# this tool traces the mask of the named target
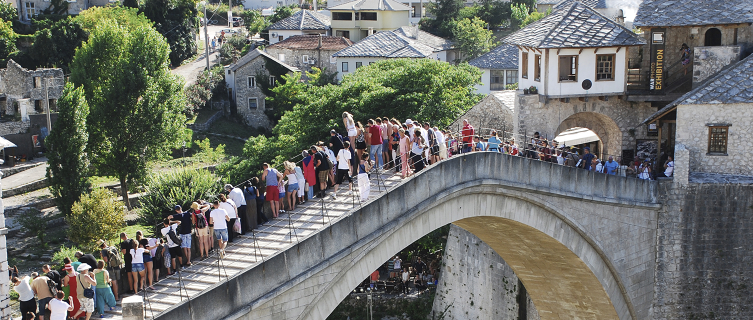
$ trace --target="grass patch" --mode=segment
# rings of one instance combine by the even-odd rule
[[[248,138],[252,136],[256,136],[263,133],[259,130],[231,120],[224,118],[220,118],[213,123],[210,127],[209,132],[234,136],[242,138]]]
[[[218,112],[221,112],[221,110],[215,110],[203,108],[198,110],[196,117],[194,119],[194,123],[198,124],[202,124],[206,122],[212,116]]]
[[[222,137],[211,135],[207,135],[199,133],[194,134],[194,140],[202,140],[207,137],[210,141],[210,146],[215,149],[218,145],[223,144],[225,145],[225,152],[227,156],[242,156],[243,152],[243,148],[246,143],[237,139]]]
[[[94,176],[90,177],[90,178],[92,185],[93,186],[99,186],[110,185],[115,183],[119,183],[118,178],[117,178],[113,176]]]

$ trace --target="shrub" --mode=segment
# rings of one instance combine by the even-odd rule
[[[61,246],[60,249],[55,252],[50,262],[50,267],[54,270],[61,270],[64,265],[63,261],[66,257],[71,259],[75,259],[74,256],[75,252],[82,250],[75,246],[69,248],[65,246]]]
[[[189,207],[191,203],[197,199],[211,199],[221,191],[221,182],[218,176],[205,169],[197,169],[183,168],[168,172],[150,175],[147,179],[145,184],[146,188],[146,194],[140,199],[142,207],[139,212],[140,223],[149,226],[156,226],[152,230],[153,234],[158,234],[157,226],[164,218],[173,212],[172,208],[177,204],[185,208]]]
[[[21,230],[29,234],[29,235],[36,236],[42,247],[46,247],[47,245],[45,239],[48,218],[44,217],[41,211],[34,209],[30,209],[18,215],[16,221],[21,225]]]
[[[518,88],[518,83],[514,83],[512,84],[507,84],[505,87],[506,90],[517,90]]]
[[[75,243],[81,248],[87,251],[96,251],[96,241],[100,239],[110,239],[114,237],[125,224],[125,210],[124,203],[118,199],[115,193],[103,188],[97,188],[87,195],[83,195],[80,200],[73,205],[71,216],[66,219],[69,226],[68,235],[69,239]]]

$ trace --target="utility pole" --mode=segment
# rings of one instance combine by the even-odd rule
[[[228,18],[228,27],[232,28],[233,27],[232,16],[232,0],[229,0],[229,4],[228,15],[227,20]]]
[[[48,136],[51,132],[51,117],[50,112],[49,91],[49,82],[50,78],[45,78],[46,82],[45,90],[46,96],[46,116],[48,132]]]
[[[205,50],[206,68],[209,72],[210,68],[210,64],[209,59],[210,59],[208,45],[209,47],[208,32],[208,20],[206,7],[207,3],[206,1],[202,1],[201,3],[203,6],[204,18],[204,22],[205,44]]]

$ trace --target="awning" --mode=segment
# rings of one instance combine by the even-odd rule
[[[10,141],[2,137],[0,137],[0,150],[11,147],[17,147],[17,145]]]
[[[558,142],[560,147],[571,146],[578,145],[586,143],[600,140],[598,136],[592,131],[586,128],[574,127],[563,132],[558,135],[554,140]]]

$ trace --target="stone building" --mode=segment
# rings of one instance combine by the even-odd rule
[[[18,10],[19,20],[24,21],[29,21],[40,14],[51,6],[51,1],[47,0],[13,0]],[[63,0],[62,3],[68,6],[66,13],[69,15],[76,15],[92,7],[102,6],[106,6],[114,4],[119,4],[121,0]]]
[[[274,75],[282,69],[285,73],[300,72],[298,68],[288,65],[269,54],[258,49],[254,49],[233,64],[225,67],[225,80],[231,97],[236,107],[233,113],[242,118],[247,125],[255,127],[262,127],[269,128],[271,124],[265,112],[267,105],[265,100],[266,96],[264,89],[275,85],[277,78],[280,74]]]
[[[505,90],[507,85],[514,85],[518,83],[518,49],[514,46],[504,44],[493,49],[489,52],[478,57],[468,62],[469,64],[478,68],[483,72],[480,85],[476,85],[476,89],[481,93],[488,94],[493,91],[498,91]]]
[[[29,70],[22,67],[13,60],[9,60],[5,69],[0,69],[0,110],[2,110],[3,116],[9,116],[20,115],[21,120],[28,121],[28,115],[44,113],[49,104],[50,110],[56,111],[56,102],[59,98],[62,92],[65,81],[62,69],[56,68],[42,68],[34,70]]]
[[[411,7],[394,0],[357,0],[329,7],[328,9],[331,13],[332,21],[332,35],[345,37],[357,42],[375,33],[393,30],[405,26],[411,25],[410,20],[410,15]]]
[[[329,72],[336,72],[337,68],[336,64],[331,58],[333,54],[354,44],[347,38],[341,37],[314,35],[299,35],[290,37],[282,41],[269,46],[266,49],[267,53],[281,61],[298,68],[303,72],[311,72],[313,66],[323,70],[325,69]]]
[[[290,37],[298,35],[322,35],[326,36],[331,35],[331,21],[329,16],[310,10],[303,9],[289,17],[281,20],[273,24],[268,28],[269,32],[269,43],[274,44]]]
[[[516,95],[515,90],[507,90],[503,91],[495,91],[488,95],[481,101],[461,116],[453,123],[449,126],[450,130],[459,132],[462,128],[462,120],[467,119],[472,126],[476,129],[478,133],[486,135],[490,133],[490,129],[502,130],[512,132],[514,123],[513,117]],[[501,131],[498,136],[502,137]]]

